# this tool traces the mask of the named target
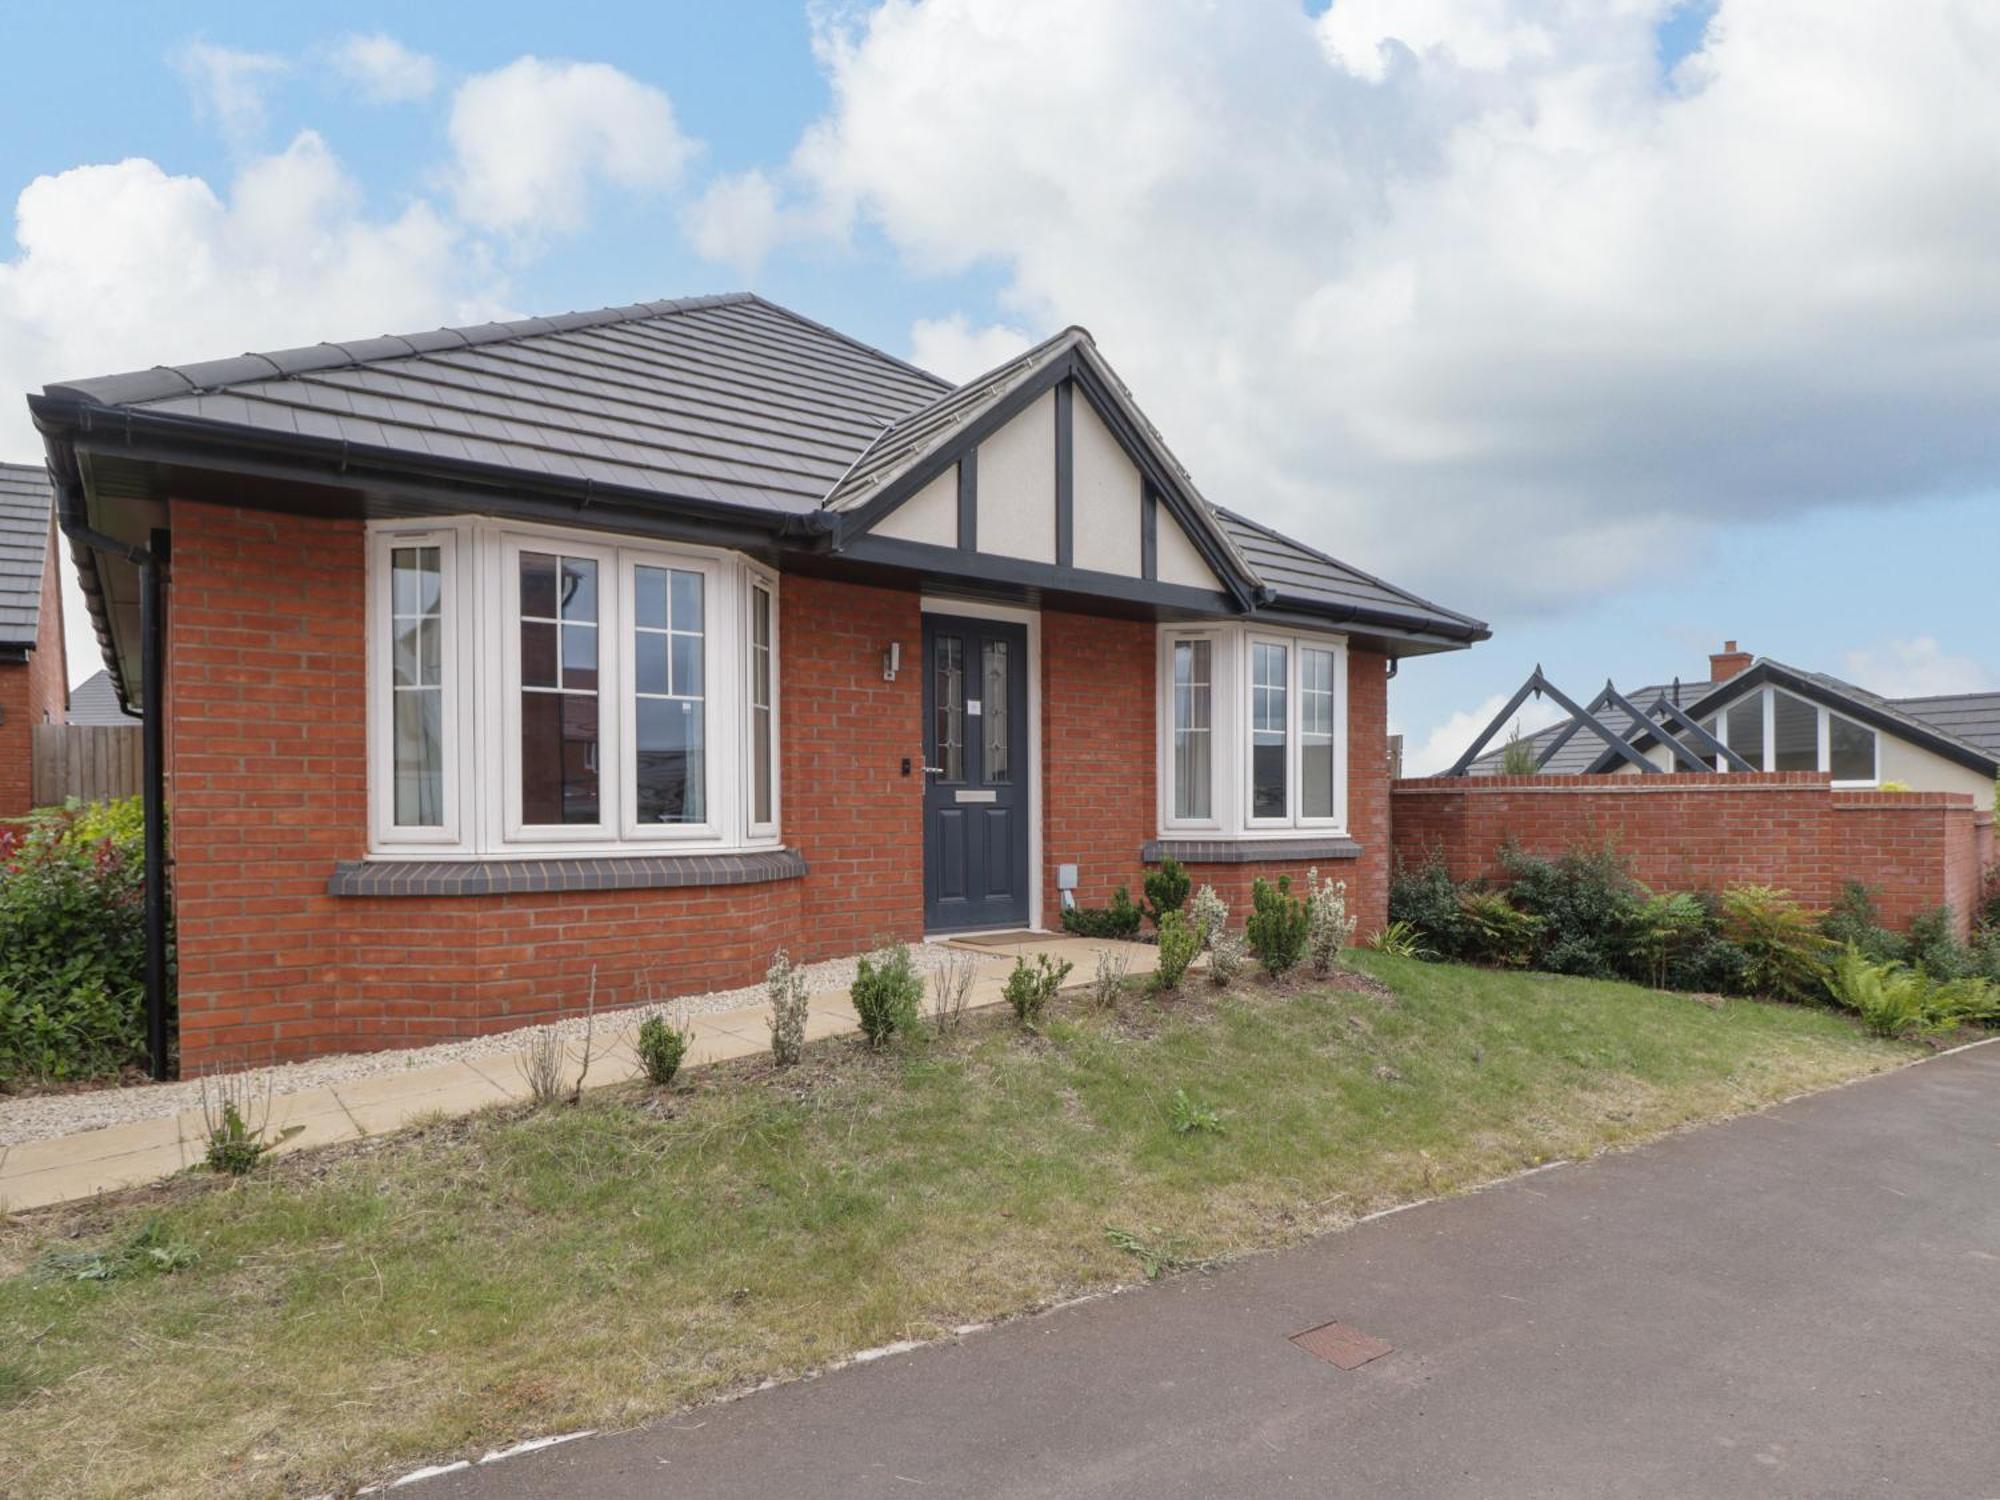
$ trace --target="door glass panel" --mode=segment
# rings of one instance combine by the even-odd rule
[[[518,562],[520,648],[521,816],[524,826],[595,824],[600,822],[597,609],[598,563],[593,559],[523,551]]]
[[[1774,771],[1818,771],[1818,708],[1814,705],[1785,692],[1774,692]]]
[[[1211,783],[1212,643],[1206,640],[1179,641],[1174,644],[1173,765],[1173,815],[1178,819],[1205,819],[1211,816]]]
[[[954,636],[939,635],[934,638],[934,698],[936,765],[942,768],[942,780],[954,782],[964,779],[964,666],[962,640]]]
[[[1336,812],[1335,789],[1336,755],[1334,739],[1335,711],[1335,652],[1320,649],[1300,648],[1300,727],[1302,815],[1309,818],[1332,818]]]
[[[441,654],[441,552],[437,546],[393,548],[391,558],[392,660],[393,819],[398,827],[440,827],[443,822],[443,696]]]
[[[1288,812],[1286,755],[1288,730],[1288,648],[1277,644],[1255,643],[1252,658],[1252,816],[1256,818],[1284,818]]]
[[[1762,693],[1754,694],[1727,709],[1725,717],[1726,730],[1725,743],[1756,770],[1765,770],[1764,743],[1764,710]]]
[[[633,817],[641,826],[706,822],[705,708],[702,665],[706,636],[701,573],[641,565],[634,567],[634,758]]]
[[[986,641],[983,646],[983,688],[982,711],[984,724],[985,780],[993,785],[1010,783],[1008,689],[1009,642],[1003,641]]]
[[[1832,778],[1837,781],[1874,782],[1878,776],[1876,761],[1877,741],[1875,732],[1837,715],[1829,715],[1830,767]]]

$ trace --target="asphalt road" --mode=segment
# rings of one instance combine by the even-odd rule
[[[659,1423],[429,1480],[405,1492],[425,1500],[565,1495],[600,1497],[1142,1496],[1162,1500],[1234,1496],[2000,1496],[2000,1045],[1979,1048],[1636,1150],[1385,1217],[1293,1250],[1084,1304]],[[1390,1343],[1394,1352],[1349,1371],[1312,1358],[1288,1336],[1335,1319]]]

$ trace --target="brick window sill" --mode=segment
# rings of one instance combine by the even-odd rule
[[[1213,864],[1350,860],[1362,857],[1362,846],[1350,838],[1321,836],[1300,838],[1220,839],[1173,838],[1148,840],[1141,847],[1141,861],[1147,864],[1157,864],[1170,856],[1185,864]]]
[[[801,878],[809,872],[805,859],[795,850],[789,848],[741,853],[456,861],[370,860],[338,862],[327,884],[328,894],[341,897],[448,897],[706,887],[766,883]]]

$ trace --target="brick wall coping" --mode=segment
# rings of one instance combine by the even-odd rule
[[[1681,773],[1633,774],[1493,776],[1402,778],[1390,783],[1396,794],[1468,795],[1503,792],[1556,794],[1584,790],[1596,793],[1629,794],[1690,791],[1721,792],[1823,791],[1830,788],[1830,774],[1820,772],[1732,773]],[[1933,793],[1870,793],[1899,801],[1917,797],[1965,795]]]
[[[1351,839],[1341,837],[1312,839],[1175,839],[1146,841],[1141,848],[1142,863],[1159,864],[1168,856],[1187,864],[1216,864],[1319,860],[1353,860],[1363,855],[1362,845]]]
[[[327,885],[329,895],[363,897],[433,897],[624,890],[752,884],[803,878],[809,871],[804,857],[793,848],[743,853],[552,859],[455,861],[345,861],[337,863]]]

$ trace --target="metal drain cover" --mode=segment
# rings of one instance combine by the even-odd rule
[[[1331,1322],[1290,1336],[1290,1341],[1313,1356],[1345,1370],[1352,1370],[1392,1352],[1393,1345],[1339,1322]]]

